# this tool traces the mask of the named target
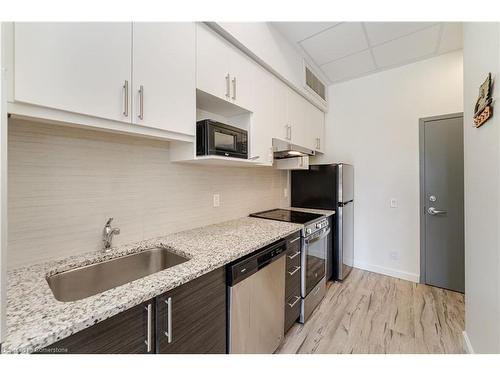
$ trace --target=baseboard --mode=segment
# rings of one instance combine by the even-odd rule
[[[354,267],[368,271],[385,275],[406,280],[418,283],[419,281],[419,274],[410,273],[402,271],[395,269],[389,268],[367,263],[362,262],[354,261]]]
[[[468,354],[474,354],[474,351],[470,341],[466,332],[467,331],[462,331],[464,342],[464,351]]]

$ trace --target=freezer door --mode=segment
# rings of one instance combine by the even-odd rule
[[[337,260],[336,264],[337,272],[337,280],[344,280],[352,269],[354,258],[354,227],[353,229],[354,221],[354,202],[350,202],[341,207],[338,208],[336,222],[337,220],[336,236],[333,237],[336,242],[336,252]]]
[[[291,174],[291,206],[298,207],[336,210],[336,204],[337,200],[336,195],[337,191],[336,178],[336,164],[330,164],[328,165],[311,165],[308,170],[294,170]]]
[[[337,187],[338,191],[337,195],[339,203],[352,201],[354,198],[354,169],[352,165],[342,163],[337,165]]]

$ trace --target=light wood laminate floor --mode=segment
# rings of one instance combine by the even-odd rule
[[[339,353],[463,353],[463,345],[462,332],[464,328],[464,295],[459,293],[390,277],[357,269],[353,269],[348,278],[342,283],[329,283],[325,298],[309,319],[304,325],[296,323],[288,332],[276,353],[315,353],[320,354]]]

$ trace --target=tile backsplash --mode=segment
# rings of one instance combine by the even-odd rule
[[[8,240],[7,263],[10,268],[100,249],[103,226],[108,217],[114,217],[113,225],[121,228],[121,234],[114,238],[115,246],[244,216],[251,212],[289,205],[282,192],[287,185],[287,172],[266,167],[244,168],[203,166],[169,162],[169,142],[167,142],[64,126],[58,126],[10,118],[8,136]],[[220,194],[220,207],[213,208],[213,194]]]

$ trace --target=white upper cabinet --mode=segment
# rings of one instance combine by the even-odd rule
[[[274,120],[273,91],[274,77],[263,68],[256,67],[255,71],[254,90],[254,112],[252,113],[250,129],[250,158],[254,158],[256,162],[268,165],[272,165],[273,159],[272,141],[274,129]]]
[[[14,100],[21,102],[118,121],[130,121],[131,112],[130,91],[131,81],[132,23],[16,23],[14,33],[14,58],[15,64],[14,75]]]
[[[273,76],[273,126],[272,137],[284,140],[290,140],[290,130],[288,121],[287,104],[287,93],[290,89],[281,81]]]
[[[311,148],[311,143],[308,136],[307,121],[307,106],[309,103],[292,89],[288,88],[287,93],[287,123],[289,127],[288,132],[289,135],[288,140],[295,144],[309,148]]]
[[[323,152],[324,143],[323,139],[324,135],[324,113],[319,109],[278,79],[274,77],[273,86],[273,120],[272,137],[284,140],[316,151]]]
[[[214,114],[233,119],[249,132],[249,157],[257,164],[272,165],[272,138],[278,138],[320,152],[324,151],[324,113],[243,52],[203,23],[15,23],[8,26],[9,64],[13,64],[13,69],[8,69],[13,85],[9,91],[8,111],[15,115],[22,115],[67,123],[73,123],[101,129],[187,142],[192,149],[196,133],[196,107]]]
[[[144,126],[186,134],[195,135],[196,105],[195,76],[195,23],[133,23],[133,62],[132,105],[133,111],[132,122]]]
[[[254,110],[255,96],[253,86],[255,77],[256,79],[257,64],[242,52],[234,47],[230,49],[229,63],[230,61],[229,72],[231,80],[230,90],[231,94],[231,102],[243,108],[250,110]]]
[[[315,106],[309,103],[309,118],[311,130],[309,138],[313,137],[312,138],[313,149],[319,152],[324,152],[324,145],[325,123],[325,116],[324,112],[319,109]]]
[[[196,29],[196,87],[201,90],[225,100],[230,100],[231,78],[229,74],[229,67],[230,47],[228,43],[214,33],[205,24],[197,24]]]
[[[238,106],[248,110],[252,110],[253,104],[253,79],[255,75],[256,63],[234,46],[213,31],[206,24],[198,24],[196,30],[196,87],[205,92],[230,102]]]

